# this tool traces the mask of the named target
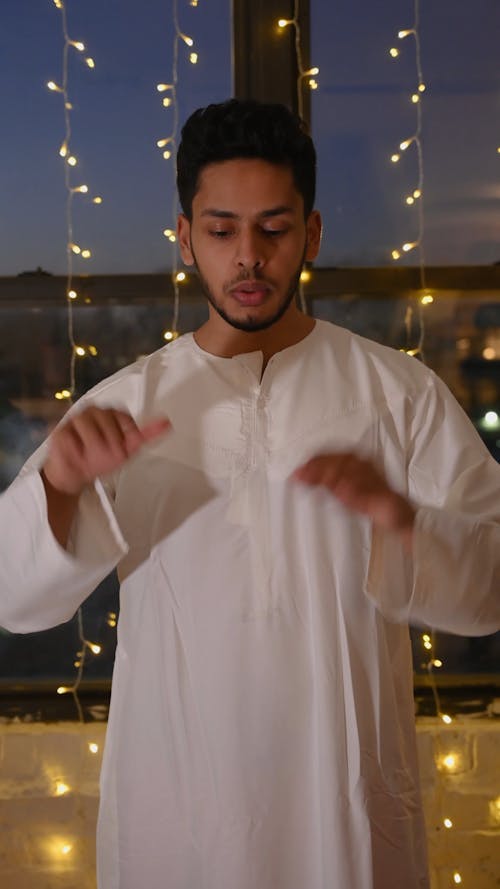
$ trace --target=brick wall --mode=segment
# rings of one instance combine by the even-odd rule
[[[98,779],[106,726],[101,723],[82,725],[70,723],[49,724],[15,722],[0,725],[0,869],[2,889],[95,889],[95,831],[98,797]],[[456,887],[454,872],[460,873],[463,889],[493,889],[500,886],[500,719],[459,718],[448,726],[434,718],[418,718],[417,727],[422,786],[427,821],[433,889]],[[446,817],[454,824],[449,830],[442,822]],[[97,752],[91,752],[90,744],[99,746]]]

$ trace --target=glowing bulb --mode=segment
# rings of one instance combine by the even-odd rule
[[[172,331],[168,330],[164,332],[164,339],[168,341],[169,341],[173,340],[174,336]]]
[[[315,76],[319,74],[319,69],[318,67],[314,67],[310,69],[306,71],[305,71],[303,76]]]
[[[176,236],[174,231],[170,229],[166,229],[163,233],[165,237],[167,237],[168,238],[170,242],[174,243],[176,240]]]
[[[400,155],[396,154],[394,154],[391,156],[391,160],[393,163],[397,163],[400,159]]]
[[[70,45],[74,46],[80,52],[85,50],[85,46],[82,42],[78,41],[69,41]]]
[[[186,279],[186,275],[185,273],[181,271],[182,272],[178,272],[175,279],[177,283],[184,282]]]
[[[402,30],[398,32],[398,37],[399,39],[403,39],[415,32],[414,31],[413,29],[409,29],[407,30]]]
[[[86,185],[76,187],[71,190],[76,193],[88,193],[88,186]]]
[[[409,205],[413,205],[415,202],[414,198],[410,196],[406,198],[406,203]]]
[[[54,4],[57,7],[55,8],[61,9],[63,8],[62,1],[63,0],[53,0]]]
[[[431,638],[428,634],[423,634],[422,638],[424,642],[429,642]]]
[[[98,354],[98,350],[97,349],[94,345],[90,345],[88,348],[89,353],[93,356],[95,356]],[[99,648],[99,651],[95,651],[94,653],[98,654],[100,650]]]
[[[62,400],[63,398],[63,396],[61,392],[56,392],[54,396],[57,400]]]
[[[75,352],[78,356],[82,357],[85,356],[86,352],[86,351],[83,347],[79,346],[76,346],[75,348]]]
[[[90,57],[87,57],[85,60],[86,63],[89,68],[93,69],[95,68],[95,64],[94,60]]]
[[[70,787],[66,784],[62,782],[57,782],[56,786],[56,790],[55,792],[56,796],[61,796],[69,792],[70,791]]]
[[[66,141],[64,141],[59,151],[59,155],[64,158],[67,156],[68,150],[68,149]]]
[[[420,198],[421,196],[421,191],[418,189],[416,189],[413,193],[413,197],[416,199]]]
[[[199,6],[198,5],[198,0],[190,0],[190,6],[195,7]]]
[[[426,89],[426,85],[422,83],[420,83],[418,87],[418,89],[420,92],[424,92]]]
[[[442,761],[444,766],[448,769],[452,770],[456,767],[457,763],[457,757],[453,754],[449,754],[444,757]]]
[[[431,643],[426,641],[426,642],[423,643],[426,650],[430,650],[432,649],[432,645]]]
[[[47,83],[47,87],[52,91],[60,92],[62,93],[63,92],[62,88],[57,85],[54,81],[50,81]]]
[[[102,651],[101,646],[91,643],[87,643],[92,652],[96,655],[97,655]],[[94,354],[98,353],[96,351],[94,346]],[[93,347],[89,347],[90,352]]]
[[[162,148],[166,146],[169,143],[173,141],[172,137],[168,137],[157,141],[157,147]]]
[[[442,714],[441,717],[442,721],[446,724],[451,724],[453,720],[452,719],[448,714]]]
[[[81,253],[81,249],[78,245],[74,244],[70,244],[69,246],[73,253],[74,253],[77,255]]]
[[[462,879],[460,874],[459,872],[455,872],[453,875],[453,877],[455,884],[460,884],[462,883]]]
[[[172,154],[170,150],[167,150],[163,152],[163,158],[167,160],[171,157]]]
[[[89,743],[88,746],[89,751],[93,754],[97,754],[99,750],[99,748],[98,744],[94,743]]]
[[[444,826],[448,829],[452,828],[453,824],[453,823],[450,818],[445,818],[443,822]]]
[[[315,79],[310,79],[312,80],[309,80],[308,84],[311,90],[315,90],[318,88],[318,84]]]
[[[306,283],[310,281],[312,276],[310,271],[307,269],[303,269],[300,275],[300,280],[302,283]]]
[[[181,33],[179,36],[180,36],[182,40],[186,43],[186,45],[190,47],[193,46],[193,39],[190,37]]]
[[[418,94],[413,94],[411,97],[411,99],[412,103],[416,104],[417,103],[420,101],[420,96],[419,98]]]
[[[391,57],[396,58],[400,55],[400,51],[396,48],[391,48],[389,51],[389,55],[390,53]]]
[[[400,144],[400,149],[403,151],[407,150],[407,149],[411,144],[413,140],[414,139],[408,139],[410,140],[406,140],[401,143]]]
[[[496,352],[494,348],[490,347],[486,347],[483,351],[482,354],[483,358],[487,360],[492,360],[496,358]]]
[[[91,257],[91,251],[88,249],[84,249],[81,253],[82,258],[87,259]]]
[[[72,299],[76,299],[78,295],[76,291],[74,290],[70,290],[67,295],[68,295],[68,298]]]
[[[394,260],[398,260],[399,259],[401,254],[400,253],[398,250],[394,250],[393,252],[392,250],[392,257]]]
[[[172,99],[169,97],[165,97],[162,102],[162,103],[164,107],[168,107],[172,105]]]
[[[408,252],[413,249],[417,246],[417,242],[414,242],[410,243],[405,243],[402,248],[404,252]]]
[[[437,668],[439,668],[443,666],[442,661],[438,659],[436,659],[432,661],[432,665]]]
[[[162,92],[163,92],[169,89],[173,89],[173,85],[171,84],[170,84],[161,83],[157,84],[157,91]]]
[[[484,417],[484,425],[491,427],[495,427],[499,420],[499,415],[494,411],[488,411]]]
[[[196,64],[198,60],[198,54],[193,52],[193,53],[190,54],[189,59],[192,64]]]
[[[422,297],[421,302],[423,305],[427,305],[433,303],[434,299],[432,295],[430,294],[426,294]]]
[[[67,162],[69,165],[73,167],[77,165],[77,161],[76,157],[72,156],[70,156],[69,158],[68,156]]]
[[[61,694],[59,695],[65,694],[71,691],[71,689],[67,687],[61,686],[57,688],[57,694]]]
[[[61,846],[61,852],[64,856],[68,854],[72,851],[72,847],[73,848],[71,844],[65,844]]]
[[[98,196],[97,196],[93,198],[93,203],[98,204],[102,204],[102,197]]]

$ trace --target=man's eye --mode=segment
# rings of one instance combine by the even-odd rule
[[[264,229],[264,233],[269,236],[273,237],[274,236],[278,236],[284,234],[285,234],[286,229]]]
[[[217,239],[223,239],[227,237],[231,234],[231,232],[226,230],[212,230],[214,231],[210,231],[210,235],[216,238]]]

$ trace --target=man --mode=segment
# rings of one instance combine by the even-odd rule
[[[111,377],[81,399],[3,497],[0,510],[6,555],[1,566],[0,623],[17,632],[39,630],[69,619],[94,586],[117,564],[121,585],[121,606],[111,708],[102,775],[98,838],[98,889],[424,889],[429,886],[417,770],[408,621],[465,634],[487,634],[499,629],[499,471],[460,408],[434,374],[409,357],[302,314],[294,299],[303,262],[317,257],[322,223],[314,205],[315,151],[300,122],[283,107],[235,100],[196,111],[184,126],[178,157],[179,243],[184,263],[195,267],[209,304],[209,319],[201,328]]]

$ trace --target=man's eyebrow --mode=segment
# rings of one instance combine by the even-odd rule
[[[208,216],[216,218],[229,219],[235,219],[237,220],[241,218],[239,215],[233,212],[217,208],[206,208],[199,214],[203,217]],[[275,216],[294,213],[294,209],[292,207],[284,205],[279,206],[267,209],[258,214],[260,218],[270,218]]]

